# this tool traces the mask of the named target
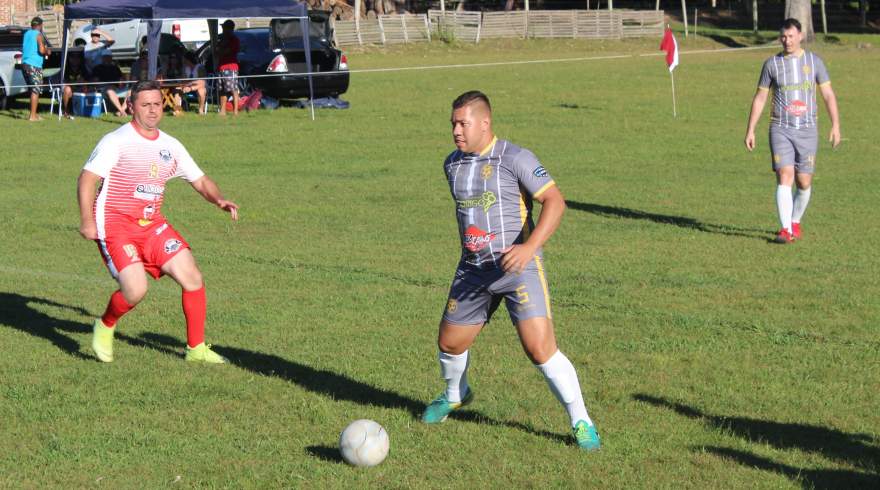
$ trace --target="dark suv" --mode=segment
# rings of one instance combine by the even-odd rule
[[[302,34],[302,24],[299,19],[273,19],[269,28],[248,28],[234,31],[242,46],[238,56],[239,76],[262,75],[246,79],[249,86],[260,89],[266,95],[282,99],[304,98],[309,96],[308,77],[299,74],[312,71],[314,97],[337,96],[347,91],[349,84],[349,75],[346,56],[333,46],[331,29],[329,21],[329,13],[321,11],[309,11],[310,31],[309,36],[312,66],[310,71],[306,66]],[[199,49],[197,56],[209,72],[214,72],[210,46],[206,45]]]

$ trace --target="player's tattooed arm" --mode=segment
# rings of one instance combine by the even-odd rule
[[[238,220],[238,206],[233,202],[225,199],[216,183],[209,176],[205,175],[191,183],[192,187],[209,202],[216,205],[221,209],[230,213],[233,220]]]
[[[84,239],[95,240],[98,238],[97,227],[92,210],[93,205],[97,191],[97,186],[102,177],[94,173],[87,170],[83,170],[78,178],[77,191],[78,202],[80,213],[80,223],[79,232]]]

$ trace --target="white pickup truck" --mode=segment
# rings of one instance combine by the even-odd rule
[[[74,46],[85,46],[90,40],[90,33],[93,29],[97,28],[107,33],[115,42],[110,47],[115,59],[135,59],[140,51],[145,48],[148,30],[148,21],[135,19],[126,21],[113,21],[97,20],[82,26],[74,32],[72,37]],[[210,39],[207,19],[178,19],[163,21],[161,32],[175,37],[188,48],[194,50]],[[221,31],[219,25],[226,19],[219,19],[218,24],[218,35]]]

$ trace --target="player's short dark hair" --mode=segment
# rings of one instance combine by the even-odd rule
[[[33,27],[44,24],[43,23],[43,19],[41,17],[37,16],[36,16],[32,18],[31,22],[31,26]]]
[[[473,90],[475,91],[469,91],[462,94],[453,101],[452,105],[452,109],[455,110],[475,102],[478,101],[484,103],[491,114],[491,105],[487,96],[480,91]]]
[[[793,18],[789,18],[784,20],[782,25],[781,30],[786,30],[792,28],[796,28],[798,32],[802,32],[802,25],[797,19]]]
[[[157,81],[149,80],[144,80],[146,81],[141,81],[135,84],[131,90],[131,95],[130,97],[133,104],[136,101],[137,97],[140,92],[156,90],[156,91],[160,91],[160,85]]]

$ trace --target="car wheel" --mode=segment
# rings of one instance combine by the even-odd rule
[[[7,99],[5,87],[1,86],[0,87],[0,110],[6,110],[8,98]]]

